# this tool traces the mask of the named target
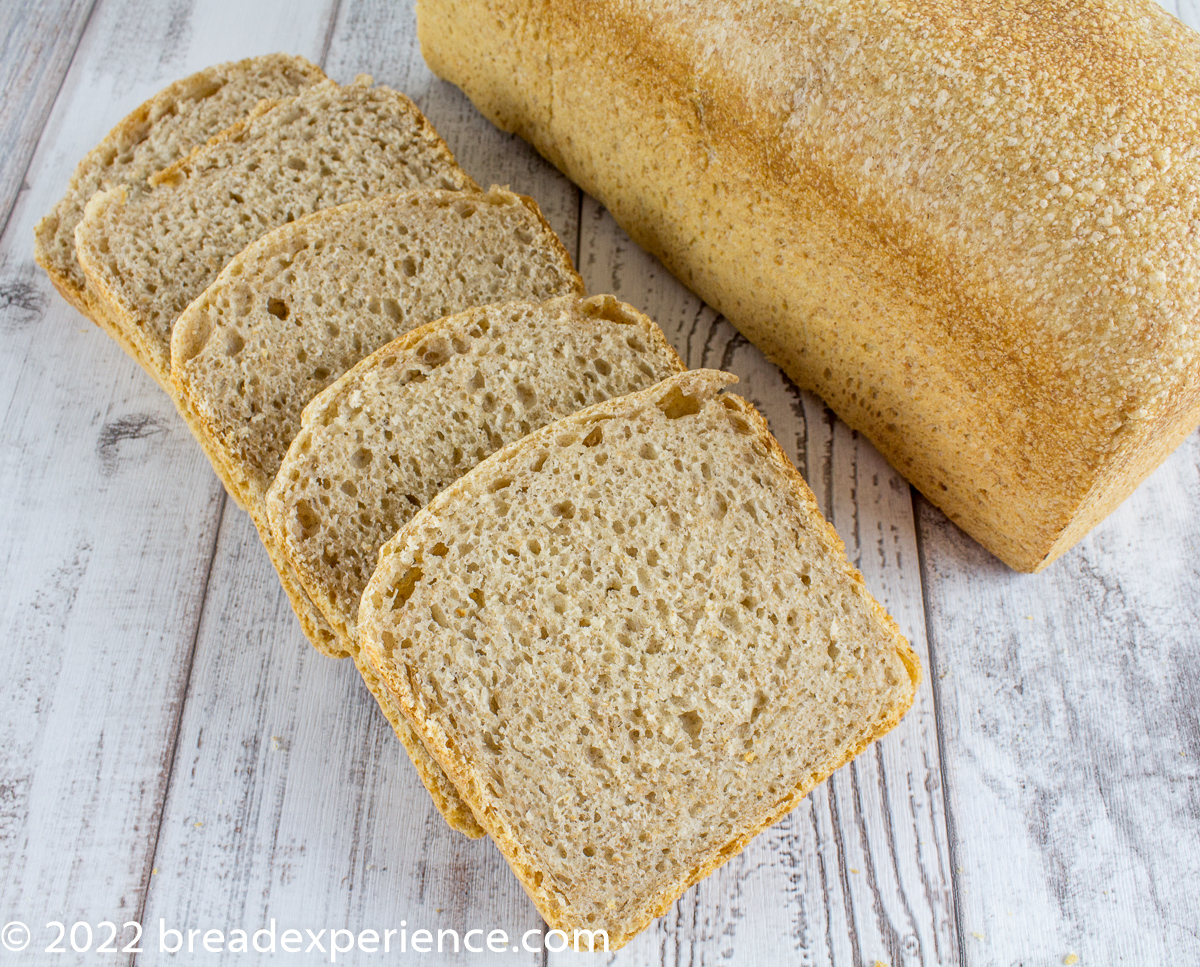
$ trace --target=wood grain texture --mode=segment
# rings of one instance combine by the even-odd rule
[[[263,3],[99,0],[72,58],[66,51],[82,25],[78,3],[49,8],[25,0],[0,10],[1,45],[0,77],[15,78],[0,112],[24,126],[0,151],[0,201],[13,206],[0,240],[0,583],[0,613],[10,646],[0,654],[0,869],[0,921],[165,919],[180,926],[342,928],[503,928],[512,936],[539,924],[536,913],[490,843],[468,841],[445,828],[351,665],[319,657],[303,640],[248,518],[229,503],[164,396],[120,350],[60,300],[32,263],[32,227],[63,191],[75,163],[127,111],[170,80],[217,61],[280,48],[320,60],[342,82],[363,71],[415,97],[474,178],[533,194],[576,256],[590,291],[611,291],[657,317],[689,364],[731,368],[807,478],[871,587],[913,642],[928,672],[913,710],[900,726],[699,886],[625,951],[570,962],[628,964],[1057,964],[1073,952],[1086,964],[1200,963],[1200,437],[1194,436],[1105,524],[1043,576],[1011,574],[918,498],[876,454],[627,239],[604,213],[525,146],[485,123],[457,90],[430,77],[415,45],[411,0],[269,0]],[[429,961],[530,964],[568,958],[506,953]],[[1200,25],[1197,0],[1178,0],[1168,8]],[[155,933],[139,963],[159,963]]]
[[[919,520],[951,805],[955,820],[963,927],[970,964],[1051,963],[1075,952],[1084,963],[1200,963],[1200,683],[1200,515],[1200,437],[1195,435],[1107,521],[1038,579],[1009,573],[922,500]]]
[[[32,261],[33,227],[63,192],[75,164],[123,115],[169,81],[214,61],[281,47],[316,54],[324,33],[288,16],[291,4],[214,2],[197,12],[190,3],[102,2],[92,14],[27,171],[28,189],[19,196],[0,242],[0,477],[7,497],[0,505],[0,610],[10,646],[0,656],[5,713],[0,723],[0,849],[7,875],[0,887],[0,911],[38,929],[49,919],[123,922],[138,918],[147,887],[224,495],[205,460],[164,395],[109,339],[62,301]],[[68,951],[55,962],[89,961]]]
[[[939,964],[957,962],[950,865],[932,694],[927,681],[920,688],[916,705],[900,726],[807,798],[791,815],[751,843],[743,854],[688,892],[669,914],[615,957],[615,964],[692,962],[838,964]],[[738,374],[742,381],[734,390],[752,401],[766,416],[785,450],[805,475],[870,588],[897,619],[924,662],[924,619],[910,489],[867,443],[838,423],[816,398],[799,392],[762,354],[634,244],[593,199],[584,198],[581,221],[581,271],[590,291],[612,291],[658,320],[690,367],[718,367]]]
[[[38,140],[91,12],[95,0],[51,0],[43,3],[11,3],[0,6],[0,102],[0,232],[6,225]]]

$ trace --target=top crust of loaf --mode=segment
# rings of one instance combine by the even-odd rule
[[[380,564],[364,595],[359,618],[361,656],[378,674],[505,856],[550,925],[564,929],[604,930],[617,948],[669,907],[685,888],[737,853],[752,836],[790,810],[813,786],[895,724],[911,704],[920,675],[916,657],[845,558],[843,546],[753,406],[723,390],[735,377],[697,370],[644,391],[589,407],[503,449],[435,498],[381,551]]]
[[[267,235],[238,255],[210,288],[180,318],[174,330],[172,375],[181,403],[193,412],[212,444],[234,470],[248,507],[260,506],[297,431],[304,405],[367,355],[398,336],[429,321],[480,304],[517,299],[544,299],[584,290],[568,254],[531,199],[496,187],[487,192],[420,191],[376,198],[318,212]]]
[[[377,564],[379,548],[402,528],[419,508],[497,449],[586,405],[646,388],[686,368],[654,321],[610,296],[568,296],[544,302],[519,302],[478,308],[424,325],[370,355],[308,404],[303,413],[303,428],[293,442],[266,499],[272,532],[300,575],[308,594],[321,608],[330,624],[357,649],[356,620],[362,593]]]
[[[1038,569],[1067,548],[1133,488],[1200,420],[1200,247],[1195,243],[1200,206],[1200,37],[1150,0],[1045,0],[1039,3],[813,2],[658,0],[455,3],[421,0],[419,27],[426,59],[495,118],[520,132],[612,210],[619,222],[803,384],[820,394],[955,520],[1015,568]],[[610,150],[615,116],[625,134]]]
[[[67,300],[87,315],[92,312],[86,281],[75,255],[75,227],[83,216],[86,203],[96,192],[120,185],[138,186],[250,112],[261,100],[292,97],[303,88],[326,78],[321,70],[300,56],[271,54],[213,66],[169,85],[126,116],[77,166],[64,196],[35,229],[35,258]]]
[[[360,82],[343,87],[326,80],[291,98],[257,111],[153,177],[145,190],[117,189],[94,196],[76,230],[78,256],[90,284],[109,315],[136,346],[140,357],[163,379],[169,377],[171,328],[179,314],[209,285],[230,259],[265,232],[315,211],[376,195],[425,187],[458,190],[478,187],[457,165],[441,138],[408,98],[389,89]]]

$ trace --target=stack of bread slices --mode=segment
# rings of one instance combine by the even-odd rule
[[[124,120],[79,166],[64,199],[37,228],[37,257],[62,295],[112,335],[169,393],[233,498],[251,515],[306,635],[325,655],[352,657],[449,825],[471,836],[490,834],[551,926],[568,931],[601,931],[618,947],[848,759],[896,723],[912,701],[920,670],[907,642],[866,590],[804,483],[751,405],[728,391],[731,375],[687,370],[653,321],[611,296],[588,297],[567,253],[530,198],[475,184],[410,100],[365,78],[341,87],[304,59],[274,54],[211,68],[168,87]]]

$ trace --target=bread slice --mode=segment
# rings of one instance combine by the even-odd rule
[[[385,88],[371,88],[366,77],[347,87],[323,80],[292,98],[255,112],[150,179],[145,188],[121,186],[93,195],[76,230],[77,256],[97,301],[141,361],[165,385],[169,378],[171,329],[177,317],[213,280],[234,255],[268,231],[317,210],[376,195],[422,187],[465,189],[478,187],[456,164],[440,137],[407,97]]]
[[[76,257],[75,229],[83,216],[86,203],[96,192],[120,186],[142,187],[150,176],[187,155],[192,149],[243,118],[263,100],[293,97],[302,89],[326,78],[321,70],[303,58],[284,54],[272,54],[216,65],[171,84],[125,117],[76,167],[65,195],[38,224],[35,231],[35,259],[65,299],[108,331],[124,345],[125,337],[108,324],[87,287],[86,279]]]
[[[478,308],[433,322],[397,339],[358,364],[307,406],[302,424],[266,498],[272,534],[295,569],[305,589],[351,652],[357,652],[357,614],[363,591],[377,565],[379,550],[423,505],[497,449],[588,405],[648,387],[686,369],[655,322],[611,296],[568,296],[545,302],[519,302]]]
[[[626,943],[693,883],[739,852],[750,838],[791,810],[809,790],[897,723],[914,698],[920,665],[893,622],[872,598],[808,489],[751,404],[722,391],[735,377],[701,370],[673,377],[648,390],[589,407],[500,450],[429,503],[384,549],[358,615],[361,651],[499,847],[549,925],[564,930],[605,931],[612,949]]]

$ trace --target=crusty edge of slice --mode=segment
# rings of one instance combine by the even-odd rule
[[[169,358],[156,353],[135,316],[108,284],[98,258],[92,250],[87,231],[91,220],[102,218],[107,208],[126,205],[129,195],[128,187],[122,185],[95,193],[85,206],[84,217],[75,228],[76,256],[87,280],[89,291],[99,309],[99,314],[107,323],[106,329],[161,386],[173,397],[169,377]]]
[[[147,184],[153,188],[161,185],[174,186],[184,180],[196,156],[202,152],[226,142],[238,140],[253,121],[293,98],[262,99],[246,114],[221,131],[216,132],[205,141],[194,145],[190,151],[166,167],[152,174],[147,180]],[[320,83],[335,83],[327,80]]]
[[[653,345],[652,350],[666,355],[675,362],[679,372],[685,371],[686,367],[658,325],[648,317],[610,295],[590,296],[566,295],[540,303],[527,300],[477,307],[427,323],[401,336],[367,356],[309,402],[301,415],[301,429],[294,440],[266,497],[266,510],[273,538],[282,549],[311,600],[321,609],[330,625],[340,634],[349,638],[353,633],[342,619],[324,584],[311,569],[306,558],[299,553],[288,533],[286,514],[289,506],[282,499],[281,492],[286,485],[286,471],[312,439],[314,425],[328,409],[354,391],[365,373],[375,369],[387,358],[402,358],[411,353],[427,337],[439,332],[448,334],[468,328],[479,313],[500,307],[519,305],[538,306],[575,305],[584,313],[610,319],[605,313],[620,313],[628,318],[626,324],[639,326]],[[358,641],[351,638],[353,654],[358,652]]]
[[[87,289],[77,289],[68,278],[57,271],[48,257],[51,220],[60,214],[61,207],[77,183],[80,172],[90,163],[102,158],[109,151],[134,141],[132,134],[152,117],[160,106],[177,101],[193,87],[218,71],[230,69],[240,62],[232,61],[213,65],[171,83],[157,92],[123,117],[78,163],[68,183],[67,193],[55,205],[49,213],[41,218],[35,227],[35,261],[46,273],[57,290],[68,302],[103,328],[119,342],[126,351],[137,358],[124,341],[113,333],[111,324],[95,317],[96,304]],[[318,79],[325,76],[320,68],[298,55],[287,55],[315,73]]]
[[[432,798],[436,807],[451,828],[473,839],[481,838],[486,834],[468,805],[450,779],[426,748],[390,693],[381,683],[371,667],[356,656],[354,660],[361,677],[410,758],[422,783]]]
[[[369,639],[369,626],[360,610],[360,654],[373,668],[432,755],[447,773],[509,864],[543,917],[552,928],[564,930],[587,926],[565,921],[561,906],[552,892],[535,885],[536,868],[521,859],[519,843],[500,826],[495,816],[489,812],[452,737],[430,727],[413,706],[411,688],[397,670],[379,662]],[[888,613],[869,595],[883,626],[892,634],[896,652],[910,675],[911,687],[907,700],[897,704],[887,718],[838,758],[819,765],[814,773],[768,809],[764,817],[715,850],[708,861],[686,878],[663,892],[648,908],[648,912],[621,935],[609,938],[610,950],[618,949],[670,908],[683,892],[740,852],[753,838],[787,814],[813,789],[837,770],[893,728],[911,707],[921,676],[919,660]],[[475,474],[483,474],[522,450],[535,448],[573,424],[585,425],[595,419],[615,415],[635,402],[663,400],[672,390],[707,389],[712,395],[738,380],[733,375],[710,370],[695,370],[663,381],[649,389],[595,405],[542,428],[492,455],[419,511],[408,524],[381,552],[380,562],[402,544],[409,531],[418,528],[469,487]],[[862,585],[861,573],[845,558],[844,543],[820,513],[809,487],[771,434],[765,420],[754,406],[734,395],[773,460],[782,467],[795,492],[824,526],[825,543],[841,562],[847,575]],[[370,584],[364,596],[364,603],[373,590]]]

